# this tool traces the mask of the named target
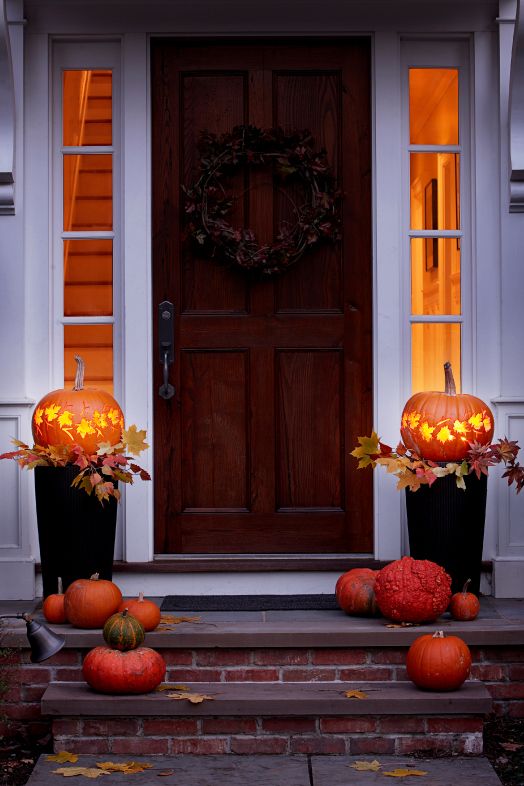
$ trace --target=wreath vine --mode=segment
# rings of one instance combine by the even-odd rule
[[[308,130],[286,133],[280,128],[263,129],[251,125],[239,125],[230,132],[219,135],[203,132],[199,145],[200,159],[200,174],[197,181],[187,187],[182,186],[185,196],[186,235],[195,241],[201,253],[220,262],[269,276],[283,272],[319,243],[326,241],[336,242],[341,238],[340,196],[324,150],[315,151],[311,134]],[[275,178],[283,182],[293,180],[302,184],[304,197],[302,204],[296,204],[288,193],[286,197],[292,201],[293,223],[282,221],[272,244],[259,245],[252,228],[234,228],[229,221],[235,199],[242,199],[243,195],[234,196],[228,193],[223,180],[243,166],[259,167],[271,165]]]

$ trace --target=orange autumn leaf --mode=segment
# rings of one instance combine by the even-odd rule
[[[395,770],[389,771],[383,771],[382,774],[386,776],[402,778],[410,776],[425,776],[429,773],[426,771],[414,769],[396,768]]]
[[[65,763],[67,762],[72,763],[76,763],[78,760],[78,755],[67,751],[60,751],[56,754],[48,755],[46,758],[47,761],[51,761],[59,763]]]
[[[159,624],[176,625],[185,622],[200,622],[200,617],[196,616],[188,617],[190,616],[184,616],[178,617],[171,615],[162,615],[161,619]]]
[[[167,698],[170,698],[176,700],[186,700],[193,704],[199,704],[206,700],[212,700],[215,698],[209,695],[186,692],[175,692],[171,693],[166,693]]]
[[[355,689],[351,689],[344,692],[344,697],[349,698],[364,699],[368,697],[368,694],[363,691]]]
[[[52,771],[54,774],[58,774],[67,777],[82,776],[93,779],[105,775],[109,775],[110,773],[101,769],[85,767],[70,767],[68,768],[61,768]]]
[[[369,761],[361,760],[357,760],[349,766],[358,771],[378,771],[382,767],[381,763],[377,760]]]
[[[97,762],[97,767],[102,770],[108,772],[116,772],[133,773],[142,772],[147,769],[153,768],[153,765],[149,763],[131,761],[114,763],[116,762],[106,761],[108,762]]]

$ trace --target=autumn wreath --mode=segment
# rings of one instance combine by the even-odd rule
[[[201,253],[220,262],[269,276],[283,272],[305,253],[323,241],[336,241],[340,239],[339,194],[324,150],[315,151],[310,131],[286,133],[280,128],[261,129],[248,124],[234,127],[232,132],[219,135],[204,132],[200,142],[200,174],[197,181],[183,189],[185,196],[186,233],[197,245]],[[281,222],[274,241],[269,245],[259,245],[251,228],[235,228],[228,222],[235,199],[242,199],[243,195],[235,196],[228,193],[224,184],[225,180],[241,167],[253,167],[272,166],[275,180],[300,182],[304,188],[293,190],[294,195],[299,192],[301,205],[292,200],[293,220]]]

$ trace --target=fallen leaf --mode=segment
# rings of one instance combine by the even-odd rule
[[[524,747],[524,744],[522,744],[509,742],[507,743],[501,743],[501,747],[509,751],[516,751]]]
[[[172,693],[168,693],[165,695],[169,698],[177,700],[187,700],[193,704],[197,704],[201,703],[205,700],[213,700],[214,697],[212,696],[187,692],[176,692]]]
[[[359,760],[350,765],[354,769],[360,771],[377,771],[382,767],[381,763],[377,760],[369,761]]]
[[[188,686],[184,685],[177,685],[166,683],[162,683],[154,690],[159,691],[164,691],[168,690],[175,691],[189,691]]]
[[[107,761],[109,762],[97,762],[97,767],[104,771],[111,772],[120,772],[129,773],[142,772],[146,769],[152,768],[154,765],[147,763],[141,763],[132,761],[115,763]]]
[[[172,624],[176,625],[185,622],[200,622],[200,616],[184,616],[178,617],[171,615],[162,615],[160,621],[159,625],[166,624]]]
[[[56,770],[53,770],[53,773],[68,777],[77,776],[81,775],[91,779],[99,777],[103,775],[109,775],[110,773],[101,769],[84,767],[70,767],[68,768],[60,768]]]
[[[170,770],[164,770],[157,773],[157,776],[160,777],[170,776],[170,775],[174,774],[174,770],[172,769],[168,769]]]
[[[406,769],[398,768],[391,771],[383,771],[382,775],[393,777],[397,777],[401,778],[409,776],[425,776],[429,772],[420,770],[412,769]]]
[[[394,623],[386,624],[387,629],[388,628],[400,628],[411,627],[415,627],[419,626],[419,623],[403,622],[401,623]]]
[[[59,763],[63,763],[67,762],[74,763],[78,761],[78,755],[76,754],[65,751],[60,751],[56,754],[50,755],[47,756],[47,761],[53,761]]]
[[[368,694],[363,691],[359,690],[349,690],[344,692],[345,697],[349,698],[364,699],[368,697]]]

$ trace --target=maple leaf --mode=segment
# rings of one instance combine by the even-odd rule
[[[451,432],[448,426],[443,426],[439,431],[436,436],[437,440],[443,443],[455,440],[456,438]]]
[[[197,616],[183,616],[179,617],[171,615],[162,615],[161,617],[160,624],[179,624],[185,622],[199,622],[201,617]]]
[[[362,760],[358,760],[348,766],[358,771],[378,771],[382,767],[381,763],[377,760],[369,761]]]
[[[138,455],[143,451],[150,446],[145,441],[146,431],[142,430],[138,431],[136,425],[131,425],[129,429],[122,431],[122,441],[132,455]]]
[[[413,412],[408,414],[408,418],[409,426],[412,429],[416,429],[418,426],[421,419],[421,414],[416,412]]]
[[[34,415],[34,421],[36,424],[38,426],[42,424],[43,420],[44,409],[42,408],[37,408]]]
[[[344,696],[347,698],[364,699],[368,697],[368,694],[363,691],[356,689],[351,689],[344,692]]]
[[[199,704],[206,700],[212,700],[215,698],[209,695],[186,692],[174,692],[172,693],[166,693],[166,697],[171,699],[178,700],[187,700],[193,704]]]
[[[516,491],[517,495],[524,487],[524,467],[520,466],[517,462],[515,465],[509,467],[504,473],[502,477],[508,479],[508,485],[515,483],[516,487]]]
[[[380,456],[379,437],[373,430],[371,437],[358,437],[358,441],[361,447],[357,447],[349,454],[359,459],[358,467],[359,469],[364,468],[370,465],[375,467],[375,459]]]
[[[73,424],[72,420],[73,414],[71,411],[64,410],[60,416],[58,417],[58,421],[59,425],[63,428],[67,426],[72,426]]]
[[[482,424],[486,432],[490,431],[492,427],[492,423],[490,418],[488,416],[484,416],[484,418],[482,422]]]
[[[65,777],[72,777],[81,775],[85,777],[93,779],[104,775],[108,775],[111,773],[96,768],[82,767],[77,767],[61,768],[51,771],[55,774],[59,774]]]
[[[80,422],[76,428],[76,433],[84,439],[88,434],[92,434],[96,433],[96,429],[92,426],[91,422],[84,418],[82,418]]]
[[[424,776],[428,774],[428,772],[423,770],[400,768],[396,768],[395,770],[389,771],[382,771],[382,774],[386,776],[395,777],[401,778],[409,776]]]
[[[183,691],[188,692],[189,690],[188,686],[184,685],[175,685],[167,683],[161,683],[155,690],[159,692],[168,690],[175,691]]]
[[[120,762],[116,763],[107,761],[109,762],[97,762],[97,767],[106,772],[118,772],[131,773],[142,772],[153,767],[153,765],[149,763],[135,762],[136,761]]]
[[[67,762],[74,763],[78,761],[78,755],[67,751],[60,751],[56,754],[48,755],[46,758],[47,761],[51,761],[59,763],[65,763]]]
[[[427,441],[431,441],[432,437],[435,427],[430,427],[428,422],[426,421],[421,425],[419,430],[423,439]]]
[[[98,411],[93,412],[93,421],[97,427],[102,428],[107,427],[107,419],[105,413],[101,413]]]
[[[59,405],[51,405],[45,409],[44,413],[45,411],[46,418],[48,422],[52,422],[54,420],[58,417],[58,413],[62,407]]]
[[[466,422],[464,421],[455,420],[455,421],[453,425],[453,430],[458,434],[466,434],[468,431],[468,427]]]
[[[468,423],[470,423],[474,430],[478,431],[482,428],[483,422],[483,413],[477,413],[468,418]]]
[[[163,770],[157,773],[157,776],[160,777],[164,777],[169,776],[174,774],[174,769],[169,769],[167,770]]]
[[[422,480],[414,472],[406,471],[399,478],[396,488],[400,490],[407,488],[414,492],[418,490],[422,484]]]
[[[90,474],[90,481],[92,486],[94,486],[102,481],[102,477],[99,473],[95,472]]]
[[[482,445],[475,441],[474,443],[470,443],[470,448],[467,459],[470,466],[470,471],[475,473],[480,480],[481,474],[488,475],[488,468],[497,463],[496,457],[491,445]]]
[[[503,462],[510,463],[515,461],[520,448],[517,441],[509,441],[505,436],[504,439],[499,439],[498,443],[493,447],[498,454]]]

